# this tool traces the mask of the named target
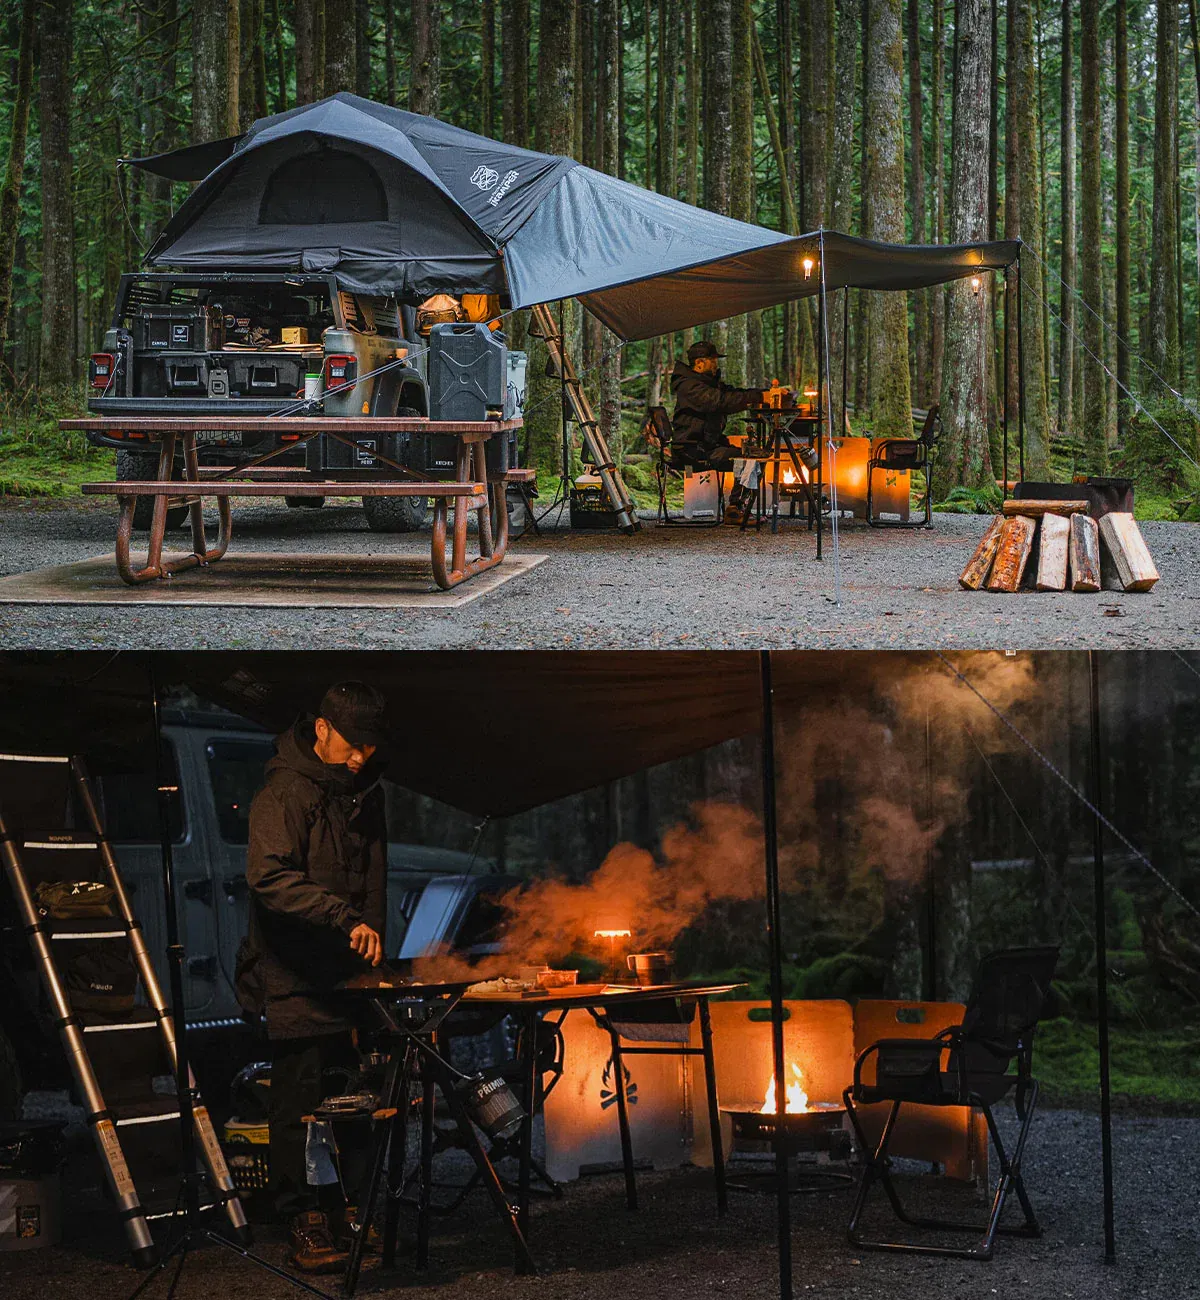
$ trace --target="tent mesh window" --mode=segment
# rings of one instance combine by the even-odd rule
[[[259,225],[316,225],[386,221],[388,217],[386,195],[382,182],[373,167],[357,155],[341,150],[323,149],[287,160],[270,175],[265,187],[259,213]]]

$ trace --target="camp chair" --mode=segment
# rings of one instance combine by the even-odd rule
[[[671,474],[684,479],[692,471],[690,466],[677,463],[672,455],[673,429],[669,414],[663,405],[649,407],[647,418],[641,431],[656,460],[656,475],[658,490],[658,503],[657,524],[662,527],[689,528],[709,528],[721,525],[723,513],[723,479],[718,476],[718,499],[716,517],[712,520],[671,519],[667,504],[667,489]]]
[[[564,1043],[560,1018],[558,1022],[543,1018],[537,1028],[536,1095],[532,1102],[533,1114],[541,1110],[547,1097],[561,1079],[564,1066]],[[445,1199],[430,1202],[430,1212],[441,1217],[453,1214],[482,1181],[481,1173],[474,1169],[465,1182],[431,1182],[430,1186],[448,1194]],[[453,1038],[477,1037],[496,1027],[502,1018],[492,1014],[460,1010],[455,1012],[447,1027]],[[511,1058],[483,1067],[488,1075],[500,1077],[521,1096],[527,1085],[523,1043],[519,1037]],[[463,1145],[456,1125],[443,1123],[450,1112],[442,1101],[435,1105],[431,1157]],[[506,1158],[520,1159],[520,1135],[519,1131],[508,1138],[488,1139],[487,1155],[493,1165]],[[537,1183],[529,1188],[533,1194],[561,1198],[562,1190],[540,1161],[531,1157],[531,1172]],[[411,1204],[417,1203],[412,1191],[421,1176],[417,1167],[406,1182],[404,1199]],[[516,1190],[516,1186],[502,1176],[502,1182],[509,1191]]]
[[[874,527],[898,527],[907,528],[932,526],[932,487],[931,462],[941,430],[939,405],[935,402],[927,412],[920,435],[916,438],[899,438],[883,440],[874,448],[867,467],[867,522]],[[923,502],[918,508],[918,516],[922,511],[925,517],[907,521],[876,519],[873,508],[873,481],[875,473],[880,470],[898,472],[923,470],[926,480]]]
[[[947,1029],[932,1039],[883,1039],[866,1048],[856,1060],[853,1084],[842,1094],[864,1163],[848,1228],[849,1241],[855,1246],[985,1260],[992,1259],[997,1232],[1036,1237],[1041,1233],[1022,1178],[1021,1162],[1038,1096],[1038,1084],[1031,1074],[1033,1033],[1049,992],[1059,950],[1055,947],[1026,947],[993,952],[981,961],[974,991],[961,1024]],[[989,1219],[982,1225],[915,1217],[904,1208],[892,1179],[888,1149],[902,1105],[975,1107],[983,1112],[1001,1168]],[[978,1244],[967,1248],[865,1239],[858,1226],[873,1183],[880,1182],[897,1217],[912,1228],[983,1233]],[[991,1108],[1015,1088],[1015,1108],[1022,1125],[1010,1159],[1005,1149]],[[868,1142],[857,1107],[884,1102],[892,1103],[877,1144]],[[1010,1191],[1015,1191],[1024,1212],[1024,1223],[1013,1228],[999,1226]],[[875,1082],[864,1083],[865,1066],[874,1060]],[[1015,1060],[1016,1074],[1008,1073]]]

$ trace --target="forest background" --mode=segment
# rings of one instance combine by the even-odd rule
[[[0,491],[67,491],[95,468],[82,442],[56,433],[55,416],[82,403],[82,366],[109,320],[119,274],[132,268],[188,188],[113,165],[116,160],[239,132],[255,119],[344,89],[580,162],[692,203],[781,230],[837,229],[878,239],[921,242],[1021,237],[1027,474],[1115,472],[1136,479],[1142,517],[1200,518],[1196,396],[1200,374],[1200,48],[1195,0],[599,0],[4,0],[0,7],[0,159],[0,320],[5,327],[0,408]],[[940,402],[946,430],[934,486],[952,509],[987,508],[1001,467],[1006,363],[1010,437],[1016,439],[1016,310],[1003,313],[1004,278],[986,277],[978,293],[967,283],[907,295],[850,293],[845,348],[851,426],[887,437],[910,432],[911,411]],[[575,305],[568,314],[577,357],[632,485],[650,487],[651,466],[636,433],[647,406],[667,397],[667,374],[692,332],[624,346]],[[734,382],[813,383],[815,315],[808,302],[741,317],[705,329],[726,350],[725,376]],[[535,342],[528,407],[532,455],[546,477],[561,463],[557,384],[546,379]],[[840,378],[844,311],[839,297],[831,313],[834,373]]]

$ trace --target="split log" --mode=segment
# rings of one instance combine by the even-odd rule
[[[1042,519],[1040,527],[1039,550],[1036,584],[1037,591],[1061,591],[1065,589],[1068,569],[1068,544],[1071,524],[1065,516],[1048,513]]]
[[[1028,500],[1010,499],[1003,502],[1002,509],[1006,516],[1024,515],[1037,518],[1048,514],[1061,515],[1071,515],[1088,509],[1088,502],[1084,500],[1066,500],[1032,499]]]
[[[1096,521],[1087,515],[1076,514],[1071,517],[1069,547],[1071,590],[1075,592],[1098,592],[1101,587],[1099,533]]]
[[[1017,514],[1006,519],[1001,531],[997,552],[991,574],[986,589],[993,592],[1015,592],[1019,589],[1032,548],[1037,525],[1036,519]]]
[[[992,567],[1005,521],[1003,515],[997,515],[988,528],[967,565],[960,575],[959,582],[964,589],[977,590],[983,586]]]
[[[1102,516],[1099,526],[1100,537],[1115,568],[1117,577],[1125,591],[1149,591],[1160,578],[1139,528],[1131,513],[1113,512]]]

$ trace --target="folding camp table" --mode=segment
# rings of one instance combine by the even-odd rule
[[[736,990],[743,985],[683,982],[654,986],[615,986],[551,989],[542,994],[468,994],[461,1000],[464,1007],[490,1006],[517,1020],[521,1030],[524,1119],[521,1127],[517,1221],[524,1240],[528,1241],[532,1172],[532,1133],[539,1088],[537,1036],[541,1019],[557,1013],[559,1025],[569,1010],[586,1010],[600,1028],[609,1033],[612,1053],[614,1086],[628,1209],[637,1210],[637,1194],[623,1060],[628,1055],[667,1055],[703,1058],[718,1210],[722,1214],[727,1209],[726,1184],[708,999]],[[661,1020],[678,1018],[690,1003],[699,1013],[701,1047],[672,1043],[630,1046],[621,1042],[622,1012],[628,1009],[640,1021],[654,1021],[656,1007],[662,1009]]]
[[[231,497],[317,497],[412,496],[434,499],[431,557],[434,581],[444,591],[502,562],[508,546],[507,484],[530,482],[534,471],[515,468],[487,469],[486,444],[493,435],[522,427],[521,419],[494,421],[433,421],[418,417],[229,417],[93,416],[60,421],[61,429],[120,433],[160,444],[156,480],[88,483],[81,490],[88,495],[116,495],[120,508],[115,551],[117,570],[126,584],[137,585],[217,562],[226,553],[232,534]],[[325,476],[305,469],[265,465],[271,459],[322,435],[360,451],[355,436],[412,433],[448,435],[456,440],[456,474],[452,482],[422,474],[373,451],[373,459],[393,471],[392,477],[340,470]],[[275,434],[290,440],[242,467],[211,470],[198,466],[197,435],[228,432]],[[167,559],[162,556],[168,506],[186,505],[190,511],[192,553]],[[146,563],[138,568],[129,559],[134,510],[139,496],[154,499]],[[203,497],[216,498],[219,522],[216,543],[209,545],[201,512]],[[468,513],[478,517],[478,557],[467,559]],[[448,561],[446,545],[448,502],[454,501],[451,553]],[[183,480],[172,480],[177,448],[182,456]]]

